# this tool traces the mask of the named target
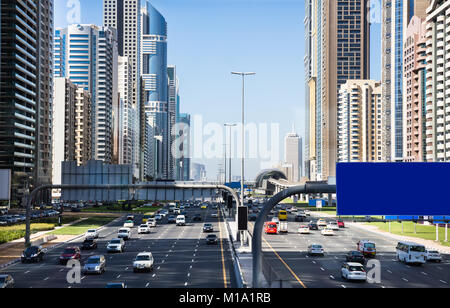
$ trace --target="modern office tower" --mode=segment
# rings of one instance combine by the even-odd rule
[[[61,162],[66,161],[75,161],[75,142],[76,100],[78,87],[70,81],[70,79],[63,77],[58,77],[54,79],[53,111],[53,147],[52,155],[53,167],[52,184],[61,184]]]
[[[141,112],[141,93],[140,50],[141,46],[140,42],[141,36],[140,24],[141,20],[140,16],[141,4],[141,0],[103,0],[103,22],[105,27],[111,27],[117,29],[118,52],[120,56],[127,57],[130,65],[131,85],[132,89],[131,106],[132,110],[137,113]],[[133,144],[137,145],[145,139],[145,122],[141,122],[141,115],[137,114],[134,119],[135,123],[134,133],[135,135]],[[144,171],[142,162],[144,154],[136,145],[133,150],[134,154],[134,174],[136,178],[142,178]]]
[[[78,165],[85,165],[88,161],[92,159],[92,106],[91,95],[88,91],[79,86],[76,92],[75,113],[75,159]]]
[[[426,86],[427,73],[426,70],[426,22],[415,15],[409,23],[404,40],[404,94],[403,98],[404,130],[404,152],[405,162],[421,162],[426,161]]]
[[[427,9],[426,42],[427,62],[426,103],[426,155],[427,161],[445,162],[450,160],[450,132],[449,128],[450,122],[448,115],[450,110],[448,104],[450,92],[450,77],[449,73],[450,69],[450,1],[433,1],[432,5]]]
[[[75,85],[69,78],[61,77],[54,78],[53,111],[53,129],[52,133],[53,137],[52,156],[53,165],[52,184],[61,184],[61,163],[64,161],[76,161],[78,165],[84,164],[91,159],[90,153],[91,149],[90,141],[91,137],[90,122],[91,104],[89,92]]]
[[[287,134],[285,138],[285,163],[290,166],[289,171],[288,180],[291,182],[299,182],[301,178],[302,174],[301,169],[302,171],[302,159],[303,161],[302,152],[302,140],[296,132],[294,128],[292,132]]]
[[[179,115],[177,122],[175,126],[175,140],[173,150],[176,151],[175,167],[176,175],[176,180],[181,181],[189,181],[190,177],[190,128],[191,122],[189,114],[183,113]]]
[[[145,128],[142,135],[144,135],[145,139],[144,146],[145,150],[143,153],[143,163],[144,167],[143,169],[144,173],[143,180],[150,179],[155,179],[155,165],[154,167],[155,161],[154,152],[155,142],[155,138],[153,134],[153,129],[148,122],[144,121],[145,125]]]
[[[118,80],[119,94],[120,98],[118,111],[119,115],[118,120],[118,133],[119,144],[118,163],[132,165],[135,169],[137,166],[135,160],[135,155],[134,151],[138,150],[135,144],[135,116],[132,101],[132,85],[131,66],[127,57],[118,57],[119,73]],[[136,170],[133,171],[136,175]]]
[[[340,89],[338,105],[338,162],[382,162],[383,145],[382,134],[384,127],[382,115],[382,91],[380,82],[369,80],[348,80]]]
[[[368,1],[360,0],[333,1],[329,0],[308,0],[306,4],[306,16],[305,21],[307,40],[307,44],[305,60],[306,74],[306,99],[308,106],[306,115],[308,143],[307,148],[307,168],[311,180],[325,180],[330,176],[335,176],[337,153],[337,106],[339,87],[350,79],[368,79],[370,74],[370,59],[369,55],[370,33],[369,10]],[[313,144],[316,149],[311,149]],[[310,116],[314,116],[312,121]]]
[[[1,111],[0,116],[0,169],[10,169],[12,174],[12,198],[18,200],[23,196],[23,186],[35,186],[51,183],[51,140],[52,92],[53,77],[52,70],[53,1],[19,1],[9,0],[0,2],[1,37],[0,106]],[[41,198],[47,200],[48,195]]]
[[[169,123],[168,101],[167,54],[167,24],[163,16],[147,1],[141,12],[141,65],[141,70],[145,91],[143,104],[145,104],[145,112],[147,117],[147,121],[154,130],[154,136],[157,138],[154,150],[155,158],[155,178],[168,179],[169,177]]]
[[[191,180],[199,182],[200,181],[207,181],[207,176],[206,169],[205,165],[196,163],[192,163],[191,174]]]
[[[117,89],[117,51],[116,32],[114,28],[99,27],[95,25],[71,25],[64,29],[56,29],[55,34],[55,77],[69,77],[73,83],[83,88],[91,93],[92,107],[92,119],[93,123],[92,130],[92,158],[109,163],[113,160],[113,126],[112,111],[114,102],[118,100]]]
[[[168,159],[169,169],[169,178],[174,179],[178,177],[178,175],[175,171],[177,167],[176,164],[176,160],[174,150],[176,135],[175,126],[177,122],[179,115],[179,83],[176,72],[176,66],[168,66],[167,70],[168,76],[168,96],[169,130],[169,155]]]
[[[383,0],[382,50],[382,79],[384,108],[383,115],[387,127],[383,137],[385,146],[384,145],[385,152],[382,157],[387,161],[402,161],[405,159],[403,134],[405,126],[403,122],[404,117],[403,98],[403,92],[404,88],[403,81],[403,67],[404,63],[403,58],[404,53],[403,48],[404,39],[408,25],[414,15],[422,19],[426,18],[426,9],[430,1],[428,0]]]

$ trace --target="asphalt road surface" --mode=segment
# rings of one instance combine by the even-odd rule
[[[263,243],[264,259],[276,274],[273,279],[278,281],[274,285],[280,285],[279,280],[283,280],[282,287],[320,288],[450,288],[450,255],[443,255],[442,263],[427,263],[420,266],[406,265],[396,260],[396,241],[378,234],[347,224],[345,229],[335,231],[335,235],[329,237],[321,235],[320,231],[313,231],[308,235],[299,235],[297,230],[301,223],[293,221],[293,217],[289,217],[289,233],[285,235],[263,235]],[[342,279],[340,269],[345,260],[345,255],[352,250],[357,250],[357,242],[364,239],[373,241],[377,247],[377,255],[376,259],[380,261],[381,267],[381,284],[371,284],[367,282],[349,282]],[[325,257],[307,256],[307,247],[312,244],[320,244],[325,248]],[[328,221],[331,219],[323,218]]]
[[[123,224],[125,217],[121,218],[101,231],[97,249],[92,251],[82,251],[82,265],[91,255],[106,255],[106,272],[101,275],[87,275],[81,274],[81,284],[68,284],[66,277],[69,270],[66,266],[58,264],[58,259],[65,247],[80,246],[84,238],[75,241],[49,251],[41,263],[29,264],[16,264],[1,270],[0,274],[11,274],[15,281],[15,286],[19,288],[104,288],[107,283],[116,282],[125,283],[128,288],[226,288],[235,287],[235,281],[231,256],[229,245],[222,217],[216,218],[211,217],[212,213],[218,211],[212,209],[202,210],[198,208],[187,209],[188,214],[186,226],[177,226],[173,224],[167,224],[167,217],[149,234],[138,235],[137,228],[139,224],[135,223],[130,240],[126,241],[124,253],[108,254],[106,248],[107,242],[117,236],[117,231]],[[149,273],[134,273],[132,263],[137,254],[144,251],[151,252],[155,258],[154,270]],[[215,233],[219,239],[218,245],[206,245],[205,240],[206,234],[202,233],[204,222],[213,223]],[[203,222],[191,222],[195,213],[201,213]],[[140,223],[143,216],[137,215],[134,220]]]

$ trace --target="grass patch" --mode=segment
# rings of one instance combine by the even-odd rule
[[[435,241],[436,237],[436,226],[430,226],[419,224],[416,225],[416,234],[414,231],[414,222],[403,222],[403,234],[402,231],[402,224],[398,222],[391,222],[391,234],[401,235]],[[450,246],[450,242],[444,242],[445,238],[445,227],[439,227],[439,243],[445,246]],[[389,232],[389,223],[367,223],[367,225],[375,226],[384,231]]]
[[[19,224],[17,225],[0,227],[0,244],[6,243],[11,241],[25,237],[26,229],[26,224]],[[44,231],[49,231],[54,229],[58,224],[58,218],[44,218],[30,225],[31,234],[33,234]],[[77,217],[62,217],[62,223],[65,224],[70,223],[74,221],[80,219]]]
[[[68,226],[52,232],[49,234],[60,235],[80,235],[86,232],[87,230],[92,229],[96,229],[112,221],[118,217],[92,217],[86,219],[71,226]]]

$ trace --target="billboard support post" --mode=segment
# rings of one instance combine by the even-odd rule
[[[439,225],[437,222],[436,227],[436,242],[440,241],[439,240]]]
[[[447,238],[448,231],[447,233],[448,229],[448,224],[445,224],[445,241],[447,244],[448,240],[448,236]]]
[[[389,226],[389,233],[391,233],[391,222],[390,220],[388,224]]]

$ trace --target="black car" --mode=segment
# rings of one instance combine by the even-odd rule
[[[176,223],[176,217],[172,215],[168,217],[168,221],[169,225],[171,223]]]
[[[204,232],[212,232],[214,231],[213,226],[212,224],[204,224],[203,231]]]
[[[303,222],[305,221],[305,217],[301,215],[296,215],[295,218],[295,222]]]
[[[216,235],[215,234],[211,234],[206,237],[206,243],[209,245],[213,244],[217,244],[218,243],[218,239]]]
[[[193,221],[202,221],[202,216],[200,214],[196,214],[193,218]]]
[[[354,262],[362,264],[365,264],[365,258],[363,254],[361,252],[357,251],[350,251],[346,256],[346,261],[349,262]]]
[[[316,222],[315,221],[311,221],[308,225],[311,231],[312,230],[319,230],[319,228]]]
[[[86,239],[83,243],[81,247],[81,249],[86,250],[96,249],[97,247],[97,241],[94,239]]]
[[[29,261],[32,262],[38,262],[43,260],[45,253],[41,246],[30,246],[24,251],[21,258],[21,262],[24,263]]]
[[[253,214],[249,216],[249,221],[256,221],[258,217],[258,216],[259,215]]]

